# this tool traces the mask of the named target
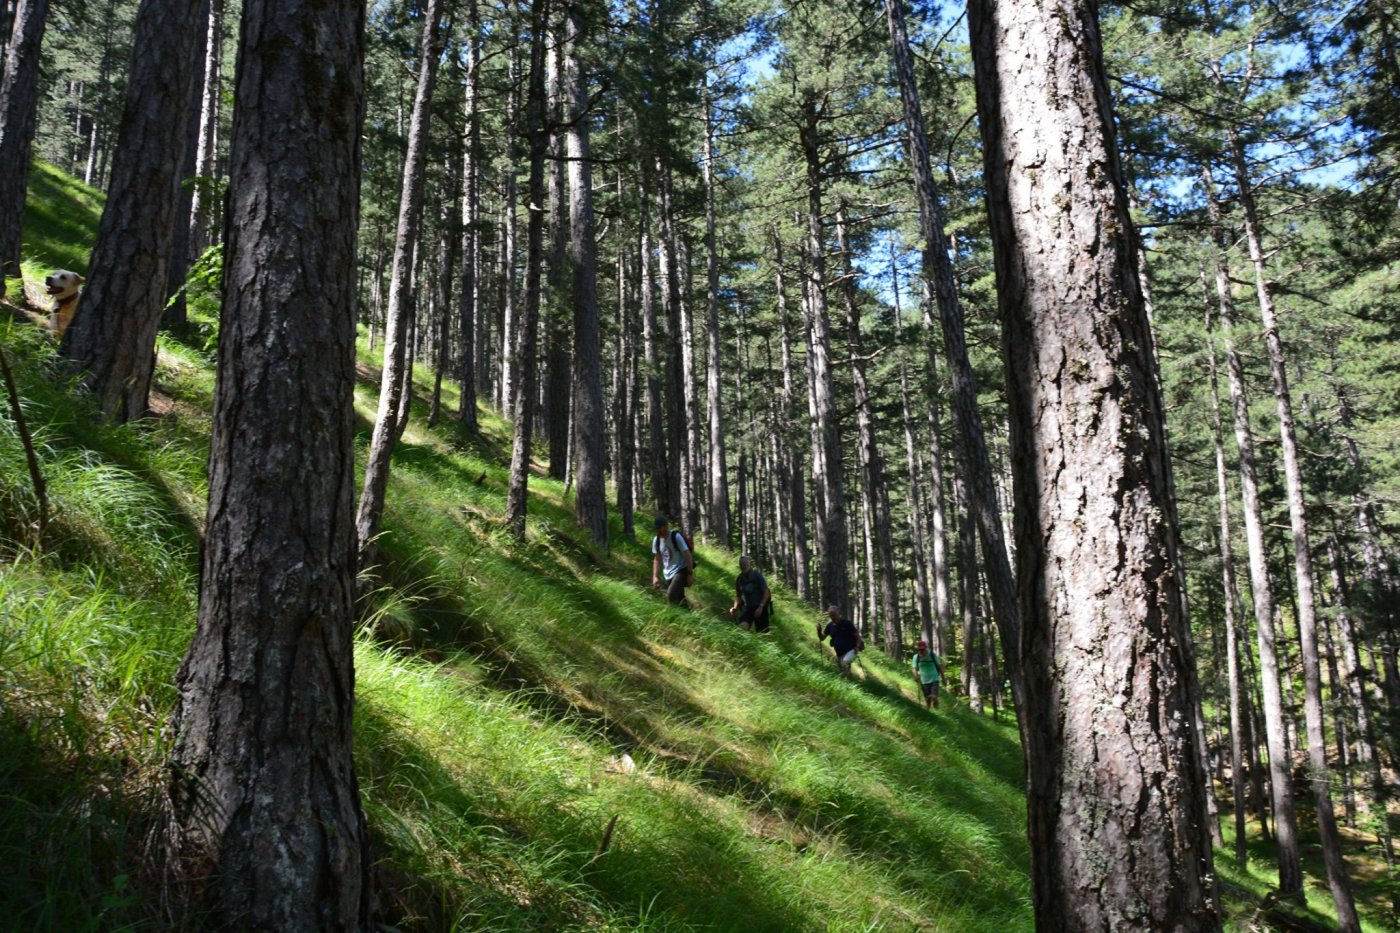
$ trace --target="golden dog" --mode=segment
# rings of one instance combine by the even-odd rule
[[[76,312],[80,295],[79,288],[85,281],[84,277],[74,272],[66,270],[60,270],[46,277],[44,281],[48,293],[54,301],[48,320],[49,331],[60,340],[70,324]]]

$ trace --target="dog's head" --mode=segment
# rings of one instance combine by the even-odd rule
[[[66,270],[58,270],[44,279],[48,294],[61,303],[75,296],[79,288],[85,281],[84,277],[74,272]]]

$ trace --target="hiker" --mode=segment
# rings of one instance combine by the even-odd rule
[[[754,568],[752,559],[746,555],[740,557],[740,572],[735,583],[735,600],[729,611],[731,616],[742,607],[738,623],[740,627],[746,630],[752,629],[757,632],[767,632],[769,628],[769,620],[771,605],[771,593],[761,572]]]
[[[850,620],[841,617],[837,606],[831,605],[826,609],[830,620],[824,629],[819,624],[817,629],[819,644],[829,636],[835,653],[837,665],[843,675],[851,677],[851,666],[860,650],[864,647],[862,639],[854,623]]]
[[[921,687],[925,702],[926,709],[937,709],[939,705],[939,689],[945,663],[929,646],[927,641],[920,640],[912,659],[912,674]]]
[[[657,517],[654,522],[655,535],[652,546],[652,552],[654,556],[652,586],[659,589],[662,577],[667,581],[667,598],[669,603],[678,605],[685,602],[685,588],[692,583],[694,569],[693,554],[681,533],[670,529],[668,520],[664,517]]]

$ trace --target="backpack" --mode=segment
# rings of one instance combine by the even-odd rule
[[[694,569],[695,559],[695,550],[691,536],[683,531],[673,528],[670,533],[673,544],[678,534],[688,550],[692,555],[691,565]],[[693,568],[692,573],[687,579],[685,586],[690,586],[693,582]],[[654,542],[659,542],[659,537],[654,537]]]

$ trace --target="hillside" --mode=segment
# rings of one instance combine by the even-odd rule
[[[764,638],[734,629],[726,615],[736,558],[701,541],[692,609],[676,611],[650,590],[648,542],[625,540],[614,516],[610,553],[581,543],[563,484],[532,477],[528,541],[520,547],[503,531],[508,425],[483,409],[481,436],[463,437],[450,421],[430,430],[419,404],[395,457],[383,538],[385,582],[369,594],[357,645],[357,767],[374,841],[380,921],[400,929],[1024,930],[1032,928],[1020,761],[1014,728],[954,703],[927,714],[902,666],[866,651],[854,682],[843,681],[814,642],[815,612],[778,588],[775,631]],[[167,920],[160,873],[163,754],[175,672],[192,632],[213,378],[210,296],[193,295],[191,334],[163,337],[157,379],[160,417],[133,426],[105,427],[63,376],[46,337],[8,313],[0,317],[0,344],[12,361],[49,488],[52,518],[41,550],[29,550],[34,501],[8,405],[0,427],[0,927],[69,930],[161,927]],[[44,167],[32,192],[34,263],[79,265],[96,220],[97,197]],[[1256,857],[1250,876],[1234,876],[1219,859],[1238,924],[1250,918],[1268,866]],[[358,403],[362,455],[374,410],[375,360],[362,340]]]

